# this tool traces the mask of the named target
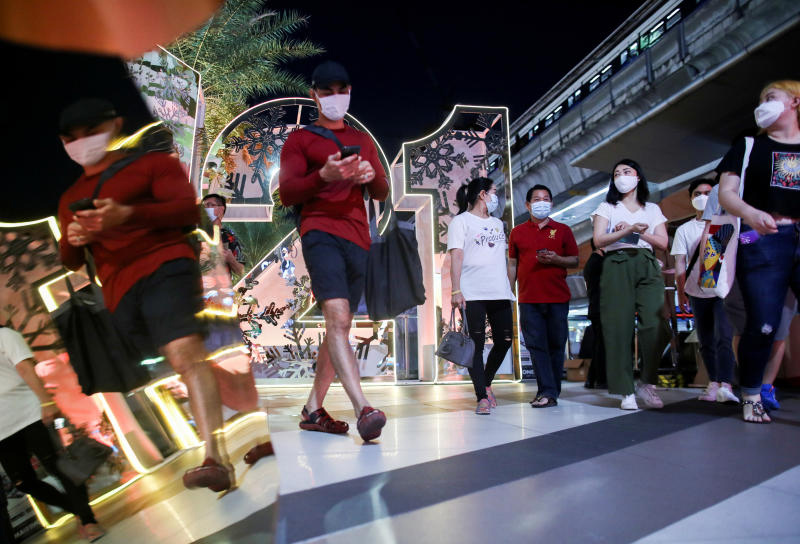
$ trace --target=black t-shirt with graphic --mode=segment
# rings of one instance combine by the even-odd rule
[[[754,143],[745,177],[743,200],[750,205],[765,212],[774,213],[800,219],[800,144],[788,144],[776,142],[765,135],[755,136]],[[745,138],[740,138],[718,164],[717,171],[721,173],[729,172],[740,175],[745,149]]]

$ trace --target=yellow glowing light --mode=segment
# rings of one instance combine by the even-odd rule
[[[125,148],[131,148],[136,146],[144,134],[151,129],[164,123],[161,119],[144,126],[131,135],[126,137],[120,138],[110,143],[108,150],[111,151],[119,150]]]
[[[242,354],[248,354],[248,349],[244,345],[240,345],[240,346],[222,349],[219,350],[209,355],[208,360],[215,360],[224,356],[238,352]]]
[[[162,393],[159,389],[167,383],[178,378],[178,375],[173,375],[157,381],[147,386],[144,390],[145,394],[155,405],[163,416],[167,426],[175,437],[180,447],[185,449],[197,446],[201,443],[196,434],[187,421],[185,415],[169,392]]]

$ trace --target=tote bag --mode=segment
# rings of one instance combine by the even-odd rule
[[[741,222],[740,218],[723,212],[712,217],[708,235],[705,239],[703,244],[702,267],[699,279],[699,286],[703,292],[722,298],[727,296],[735,279],[736,260]],[[743,195],[745,175],[754,141],[753,137],[746,137],[745,142],[745,152],[740,176],[739,197]]]
[[[422,268],[413,224],[406,221],[398,221],[391,205],[387,206],[387,213],[391,214],[387,228],[383,236],[378,234],[376,215],[373,201],[369,199],[369,222],[372,241],[368,257],[365,298],[370,320],[377,321],[391,319],[413,307],[424,303],[426,299],[422,275]]]

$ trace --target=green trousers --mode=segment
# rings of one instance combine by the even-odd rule
[[[659,339],[665,287],[659,263],[650,251],[642,249],[610,251],[604,259],[600,285],[600,307],[603,337],[605,342],[608,387],[609,393],[626,395],[634,393],[633,367],[634,314],[638,312],[639,350],[642,356],[643,366],[641,373],[642,382],[656,384],[657,372],[661,356],[661,343]]]

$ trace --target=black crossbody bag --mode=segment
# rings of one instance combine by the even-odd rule
[[[68,276],[64,279],[71,297],[51,314],[70,357],[70,363],[76,374],[83,393],[89,395],[100,392],[126,392],[147,384],[151,379],[147,369],[140,364],[142,358],[117,331],[112,321],[110,313],[105,306],[101,289],[94,281],[96,271],[91,252],[86,248],[85,253],[86,266],[90,281],[89,285],[75,291]],[[139,158],[142,154],[132,154],[116,162],[103,172],[92,196],[92,200],[96,199],[103,184],[118,172]]]

